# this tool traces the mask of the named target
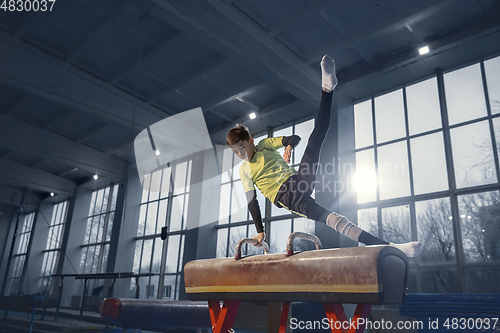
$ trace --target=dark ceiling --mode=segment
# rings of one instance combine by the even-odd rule
[[[314,116],[319,102],[320,78],[319,61],[326,52],[336,60],[339,82],[339,91],[356,101],[430,75],[438,68],[448,69],[500,53],[500,1],[488,0],[155,0],[56,0],[51,11],[0,11],[0,203],[19,202],[21,187],[30,188],[30,199],[32,206],[49,192],[55,192],[59,199],[73,194],[77,186],[94,187],[125,178],[133,158],[132,143],[136,135],[146,127],[170,115],[201,106],[214,144],[224,143],[227,129],[237,122],[244,122],[257,135],[265,132],[267,127],[277,127]],[[427,44],[432,52],[421,57],[416,49]],[[247,116],[254,111],[258,116],[253,121]],[[96,173],[101,177],[97,182],[91,178]]]

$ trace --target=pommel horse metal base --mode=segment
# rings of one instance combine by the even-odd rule
[[[126,329],[154,329],[177,328],[206,328],[210,327],[210,320],[207,312],[208,308],[206,302],[180,301],[152,300],[106,298],[101,304],[101,316],[116,325]]]
[[[358,304],[352,321],[357,323],[359,318],[366,319],[369,315],[373,304],[404,304],[409,264],[406,255],[398,249],[387,245],[321,250],[321,243],[315,236],[293,233],[289,238],[287,246],[287,254],[271,254],[251,256],[241,258],[241,246],[245,243],[252,243],[254,239],[243,239],[237,244],[236,259],[230,258],[199,260],[192,261],[186,264],[184,270],[186,292],[189,299],[208,301],[213,333],[226,332],[231,330],[239,305],[241,301],[273,301],[284,302],[282,309],[279,332],[285,333],[290,302],[322,302],[329,322],[348,322],[342,303]],[[314,239],[317,250],[298,253],[293,253],[293,240],[296,238]],[[332,332],[346,333],[363,332],[364,324],[348,329],[342,327],[338,328],[331,326]],[[225,301],[221,309],[219,300]]]

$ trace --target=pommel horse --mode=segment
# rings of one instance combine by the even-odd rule
[[[250,238],[241,239],[237,246],[235,258],[206,259],[188,262],[184,269],[186,291],[188,299],[208,301],[213,333],[230,332],[241,301],[269,301],[284,302],[281,315],[279,333],[285,333],[290,302],[322,302],[329,322],[347,322],[347,318],[342,303],[358,304],[351,322],[361,322],[361,325],[337,328],[331,325],[332,332],[347,333],[359,333],[363,331],[372,306],[380,304],[404,304],[409,265],[406,255],[397,248],[387,245],[331,249],[321,249],[321,242],[316,236],[297,232],[291,234],[287,241],[287,254],[270,254],[241,257],[241,248],[243,244],[257,242]],[[316,250],[294,253],[293,242],[297,237],[312,240],[316,245]],[[224,301],[221,309],[219,301]],[[268,251],[267,243],[263,248]]]

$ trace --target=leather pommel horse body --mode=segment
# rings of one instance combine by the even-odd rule
[[[280,332],[286,329],[289,302],[322,302],[328,318],[337,321],[346,321],[342,303],[358,304],[354,318],[368,317],[372,305],[381,304],[404,304],[409,264],[406,255],[398,249],[387,245],[319,250],[309,251],[293,254],[293,240],[299,234],[299,238],[311,239],[311,235],[301,237],[301,233],[294,233],[289,238],[287,254],[272,254],[248,256],[239,259],[231,258],[196,260],[186,264],[184,270],[186,292],[189,299],[209,301],[209,305],[214,332],[230,330],[240,301],[275,301],[284,302]],[[363,332],[364,327],[355,330],[332,329],[333,332]],[[240,257],[241,244],[238,244],[236,258]],[[221,311],[218,300],[225,300],[224,306]],[[322,248],[318,238],[316,248]]]

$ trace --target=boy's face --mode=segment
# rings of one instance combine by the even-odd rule
[[[241,141],[241,140],[237,142],[233,145],[230,145],[230,147],[235,154],[240,158],[246,161],[250,160],[249,159],[249,156],[252,157],[255,149],[254,140],[253,138],[250,138],[250,140]]]

